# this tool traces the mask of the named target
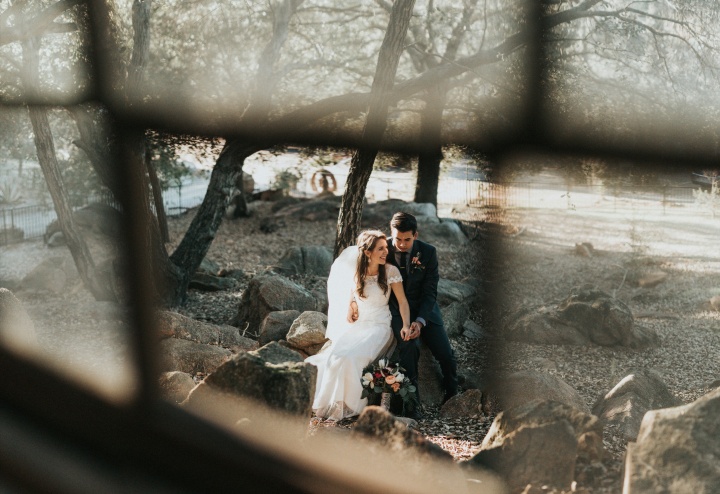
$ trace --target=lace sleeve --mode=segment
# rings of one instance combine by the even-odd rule
[[[396,266],[390,264],[386,264],[386,268],[387,284],[399,283],[398,282],[402,283],[402,278],[401,274],[399,270]]]

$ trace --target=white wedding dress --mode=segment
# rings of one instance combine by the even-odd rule
[[[317,366],[318,370],[314,399],[312,407],[315,414],[319,417],[331,420],[338,420],[359,414],[367,404],[367,399],[361,399],[362,390],[361,377],[363,369],[380,356],[386,353],[394,342],[391,326],[391,316],[388,305],[391,289],[389,284],[402,281],[401,273],[394,265],[385,264],[388,291],[384,294],[377,281],[377,276],[367,276],[365,284],[365,298],[358,297],[354,284],[354,270],[349,280],[342,279],[338,280],[339,263],[348,262],[357,256],[357,248],[353,246],[345,250],[334,263],[328,283],[330,305],[326,336],[331,339],[318,354],[308,357],[305,361]],[[358,304],[358,320],[353,323],[347,322],[346,317],[351,295]],[[345,269],[342,277],[347,277],[349,269]],[[338,292],[338,285],[342,286]]]

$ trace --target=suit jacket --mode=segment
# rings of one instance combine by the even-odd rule
[[[428,324],[433,323],[439,325],[443,325],[442,317],[437,302],[437,288],[439,277],[437,254],[434,246],[416,239],[408,256],[406,269],[402,269],[395,260],[395,250],[392,244],[389,245],[388,261],[399,268],[403,278],[403,285],[410,309],[411,321],[415,321],[419,317],[423,318]],[[395,317],[400,315],[397,299],[392,293],[389,303],[391,312]],[[415,264],[412,259],[416,259]]]

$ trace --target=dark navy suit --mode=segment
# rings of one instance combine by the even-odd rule
[[[406,266],[399,266],[395,258],[395,251],[391,243],[388,261],[399,268],[403,278],[403,285],[410,309],[411,323],[420,317],[427,323],[422,329],[420,337],[406,342],[400,336],[402,321],[397,300],[393,293],[389,303],[392,316],[392,327],[398,346],[400,364],[406,369],[408,377],[417,385],[418,365],[420,346],[420,340],[426,344],[441,367],[446,396],[457,394],[457,365],[455,355],[448,338],[437,301],[437,288],[439,277],[437,254],[434,246],[415,239],[411,250],[408,254]]]

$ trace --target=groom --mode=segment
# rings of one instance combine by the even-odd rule
[[[387,260],[399,268],[402,276],[404,289],[410,308],[412,323],[408,334],[402,333],[402,320],[396,298],[392,294],[390,300],[390,308],[392,316],[392,327],[398,346],[400,365],[405,368],[409,378],[417,386],[420,341],[426,344],[441,367],[446,400],[458,393],[458,387],[456,358],[445,330],[441,314],[436,300],[439,277],[436,247],[418,240],[417,221],[413,215],[403,212],[397,212],[390,221],[391,235],[390,251]],[[418,409],[411,414],[411,418],[422,419]]]

